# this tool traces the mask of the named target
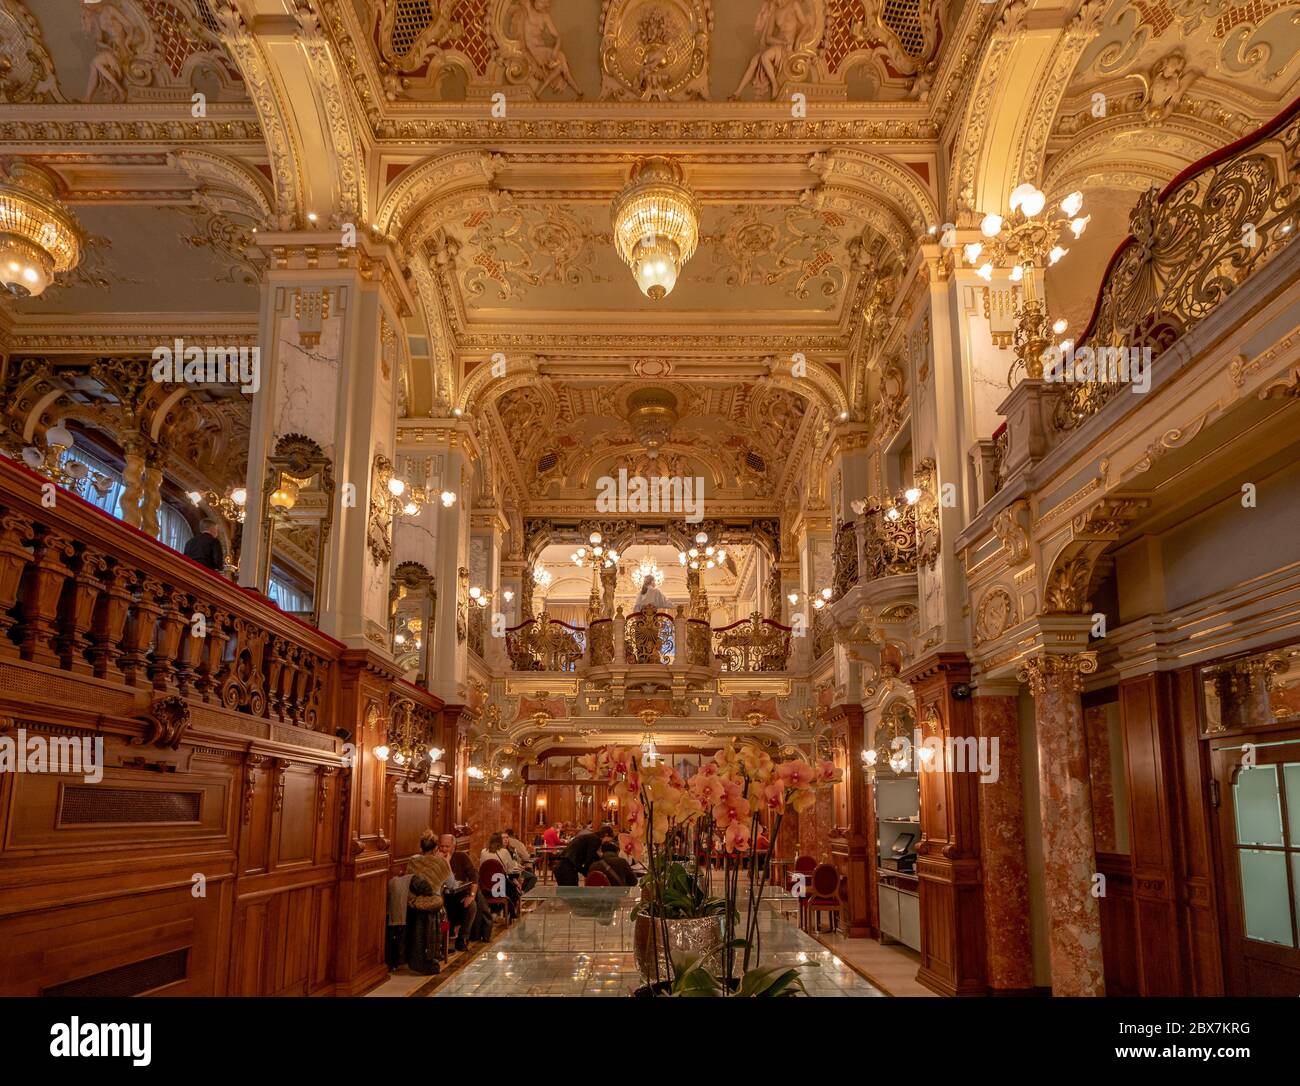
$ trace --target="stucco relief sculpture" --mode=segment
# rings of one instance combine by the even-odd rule
[[[809,75],[825,25],[825,12],[823,0],[766,0],[759,12],[755,28],[759,49],[752,58],[740,83],[732,97],[737,98],[752,85],[758,95],[775,99],[784,83],[804,79]]]
[[[709,0],[604,0],[601,19],[602,98],[650,101],[701,99],[708,97],[709,40],[713,25],[713,13]]]
[[[534,96],[539,98],[552,89],[561,90],[568,86],[579,99],[584,95],[573,76],[562,45],[561,36],[552,18],[552,0],[514,0],[505,5],[504,23],[517,36],[526,73],[525,80]]]
[[[146,10],[127,0],[105,0],[82,7],[82,23],[93,49],[84,101],[113,103],[167,97],[167,92],[178,89],[189,92],[200,75],[213,81],[223,94],[239,85],[240,76],[217,37],[203,24],[172,4],[160,4]]]

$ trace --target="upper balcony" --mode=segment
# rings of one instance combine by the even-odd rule
[[[1093,455],[1099,435],[1159,426],[1168,441],[1179,437],[1164,417],[1171,399],[1160,394],[1177,387],[1181,396],[1214,383],[1227,387],[1229,401],[1257,393],[1262,397],[1286,393],[1264,366],[1279,352],[1265,350],[1295,327],[1286,293],[1300,273],[1300,248],[1292,243],[1300,229],[1300,104],[1299,100],[1263,128],[1194,163],[1159,192],[1154,187],[1141,196],[1130,217],[1130,234],[1111,257],[1089,324],[1057,364],[1054,350],[1044,355],[1056,368],[1024,367],[1040,377],[1021,381],[998,410],[1008,420],[972,451],[982,505],[1033,468],[1037,477],[1068,469],[1075,457]],[[1127,390],[1152,395],[1120,395]]]
[[[621,610],[612,618],[594,618],[587,627],[579,627],[545,616],[527,621],[506,631],[506,646],[512,672],[563,672],[581,674],[602,674],[612,671],[683,671],[716,674],[785,672],[790,670],[795,629],[755,613],[748,618],[717,629],[703,620],[686,618],[682,607],[674,614],[651,611],[624,617]]]

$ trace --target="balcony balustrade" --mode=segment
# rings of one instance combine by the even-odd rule
[[[507,653],[514,671],[550,671],[573,672],[584,655],[587,639],[587,631],[556,619],[544,618],[530,619],[506,631]]]
[[[46,480],[7,459],[0,459],[0,656],[195,701],[305,729],[333,734],[331,708],[337,665],[344,646],[257,596],[174,552],[63,490],[55,491],[56,503],[49,508],[41,502]]]
[[[593,668],[641,666],[702,668],[718,673],[786,671],[791,655],[792,628],[754,613],[749,618],[715,630],[705,621],[662,612],[646,613],[593,620],[587,630],[555,620],[530,620],[507,631],[507,650],[513,671],[549,671],[572,672]]]

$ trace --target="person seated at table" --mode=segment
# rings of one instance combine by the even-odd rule
[[[527,867],[533,864],[533,855],[523,842],[516,837],[514,828],[507,828],[502,834],[504,846],[512,853],[521,866]]]
[[[451,875],[457,886],[462,888],[459,893],[445,895],[449,922],[454,927],[459,923],[459,935],[456,941],[456,949],[464,950],[469,942],[478,941],[486,942],[491,940],[491,913],[477,883],[478,877],[477,870],[466,852],[456,851],[456,836],[444,833],[438,841],[438,854],[449,866]]]
[[[557,823],[547,826],[542,835],[542,840],[544,847],[551,849],[558,848],[561,842],[560,824]]]
[[[557,884],[563,886],[579,886],[579,877],[585,878],[591,866],[599,857],[601,844],[606,840],[614,841],[614,834],[612,828],[604,824],[599,830],[584,831],[573,838],[556,861],[554,871]]]
[[[511,914],[517,916],[519,912],[519,904],[522,893],[523,871],[505,846],[501,833],[493,833],[490,838],[488,844],[480,853],[479,862],[480,867],[487,859],[496,859],[501,865],[506,875],[506,883],[505,888],[508,907]]]
[[[601,844],[599,858],[590,866],[589,873],[598,872],[603,873],[611,886],[632,886],[636,884],[637,879],[629,862],[621,856],[618,845],[612,841],[606,841]]]

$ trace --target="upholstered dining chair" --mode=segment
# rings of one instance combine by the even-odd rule
[[[504,893],[506,875],[504,867],[499,860],[490,857],[479,864],[479,885],[491,911],[495,913],[499,908],[503,913],[508,926],[511,921],[512,913],[508,893]],[[504,896],[494,896],[493,890],[497,886],[502,886]],[[503,877],[500,881],[494,877],[499,874]]]
[[[607,876],[603,873],[599,871],[593,871],[586,876],[585,883],[585,887],[607,887],[611,885]]]
[[[825,912],[832,913],[832,932],[837,929],[843,906],[840,897],[840,876],[838,871],[832,864],[818,864],[812,875],[810,892],[806,900],[805,921],[805,931],[811,926],[815,932],[820,932],[820,915]]]
[[[803,893],[799,898],[800,927],[805,928],[806,902],[812,892],[811,883],[811,877],[818,865],[815,857],[805,854],[797,857],[787,879],[787,890],[794,891],[802,875]]]

